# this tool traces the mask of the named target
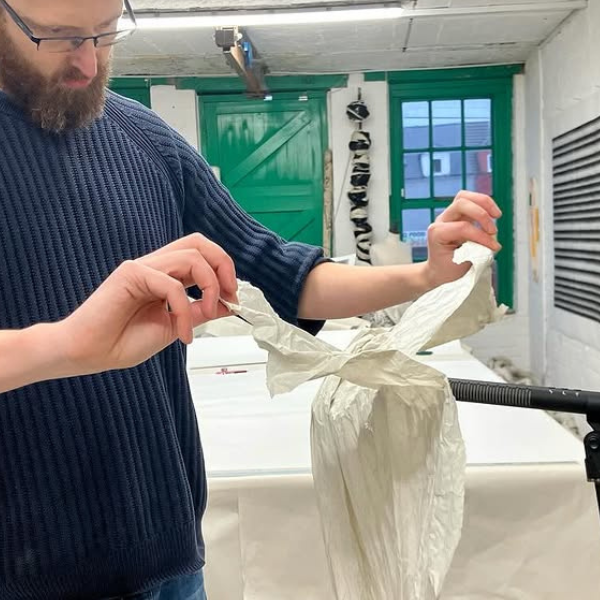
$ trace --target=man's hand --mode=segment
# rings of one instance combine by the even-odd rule
[[[197,233],[181,239],[137,260],[125,262],[114,271],[87,301],[61,323],[61,342],[64,346],[65,359],[77,374],[89,374],[111,369],[132,367],[146,360],[178,339],[185,343],[192,343],[193,328],[204,322],[230,314],[218,298],[237,303],[237,283],[233,261],[220,247]],[[190,302],[185,290],[196,284],[203,292],[202,300]]]
[[[496,239],[497,230],[494,220],[500,217],[502,213],[494,201],[488,195],[465,191],[460,191],[452,203],[436,220],[428,229],[428,260],[426,264],[426,271],[429,287],[433,288],[463,276],[469,270],[470,264],[456,265],[452,259],[455,250],[467,241],[472,241],[487,247],[496,252],[502,248]]]

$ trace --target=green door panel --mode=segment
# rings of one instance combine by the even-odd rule
[[[325,124],[326,107],[324,94],[317,94],[301,101],[296,94],[277,96],[272,101],[252,100],[239,96],[201,97],[202,148],[208,163],[219,168],[222,181],[242,208],[264,225],[286,239],[321,246],[323,241],[323,157],[326,137]]]
[[[145,106],[151,108],[150,80],[143,78],[114,78],[109,81],[109,86],[112,91],[123,96],[139,102]]]

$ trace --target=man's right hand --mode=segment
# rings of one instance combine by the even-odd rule
[[[61,328],[59,349],[75,374],[89,374],[107,370],[132,367],[146,360],[178,339],[185,343],[192,343],[193,328],[207,321],[230,315],[218,298],[237,303],[237,283],[233,261],[220,247],[199,234],[191,234],[137,260],[123,262],[77,310],[59,324]],[[195,285],[203,291],[203,300],[190,302],[185,290]]]

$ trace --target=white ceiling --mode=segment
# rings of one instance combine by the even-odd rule
[[[406,10],[404,17],[394,20],[339,24],[252,27],[245,30],[268,67],[270,74],[319,73],[340,73],[524,62],[532,50],[545,39],[575,10],[585,6],[585,0],[402,0],[385,4],[402,5]],[[210,29],[175,31],[138,31],[130,41],[116,49],[115,75],[171,76],[229,75],[233,73],[213,40],[214,31]],[[131,0],[138,13],[171,11],[193,13],[356,5],[383,4],[380,0],[180,0]]]

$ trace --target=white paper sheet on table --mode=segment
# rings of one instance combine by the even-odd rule
[[[241,305],[234,309],[253,325],[253,335],[261,348],[268,349],[267,384],[272,395],[291,390],[305,381],[327,376],[314,401],[311,431],[313,472],[333,587],[338,600],[432,600],[438,597],[460,537],[463,510],[465,454],[454,401],[447,379],[437,371],[413,359],[419,350],[470,334],[502,316],[491,293],[491,251],[474,244],[466,244],[456,252],[455,262],[471,261],[474,265],[461,280],[447,284],[420,298],[406,312],[400,323],[390,330],[368,330],[360,334],[346,350],[341,351],[278,319],[259,291],[247,285],[240,288]]]

